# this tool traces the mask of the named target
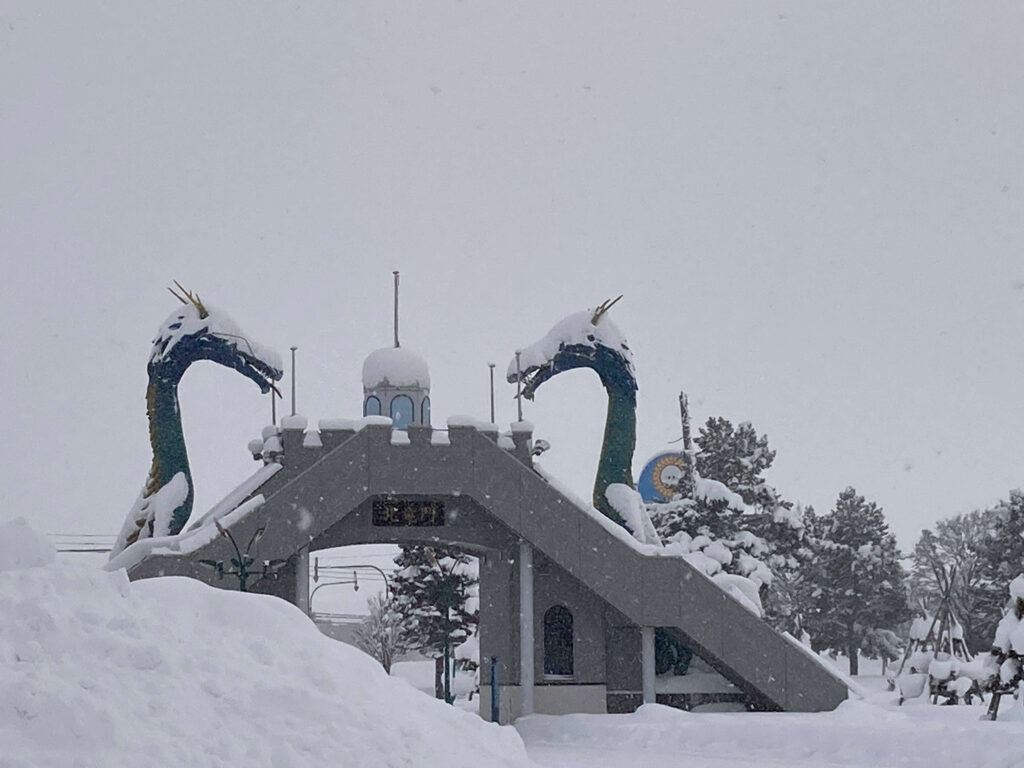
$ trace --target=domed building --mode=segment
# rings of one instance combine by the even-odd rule
[[[409,425],[430,425],[430,378],[427,363],[422,357],[407,348],[396,346],[375,350],[363,361],[362,378],[364,393],[363,416],[379,415],[390,416],[395,429],[403,430]]]

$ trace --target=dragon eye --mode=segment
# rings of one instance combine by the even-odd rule
[[[629,349],[628,345],[624,342],[621,345],[623,349],[628,351]]]
[[[593,342],[595,341],[595,336],[592,334],[588,334],[587,337],[586,337],[588,341]]]
[[[171,324],[169,327],[170,330],[175,330],[180,328],[182,324],[179,322],[178,322]]]

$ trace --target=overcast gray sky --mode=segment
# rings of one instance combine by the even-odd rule
[[[175,278],[233,316],[248,333],[283,352],[299,346],[299,411],[315,419],[359,416],[362,358],[391,339],[391,269],[402,269],[402,340],[431,363],[434,425],[454,414],[488,415],[487,361],[503,370],[515,348],[536,340],[560,317],[623,293],[612,314],[635,350],[640,389],[637,468],[679,434],[676,396],[686,389],[697,423],[712,415],[753,422],[778,452],[769,478],[785,496],[826,511],[847,484],[882,505],[904,548],[936,519],[990,504],[1022,484],[1024,282],[1021,219],[1024,190],[1024,8],[1017,3],[559,2],[44,3],[0,1],[0,224],[5,447],[0,468],[0,516],[24,516],[41,531],[115,533],[145,479],[150,459],[144,403],[149,340],[176,302],[165,289]],[[245,446],[269,420],[269,405],[249,380],[209,363],[189,370],[180,393],[200,512],[256,469]],[[547,383],[526,415],[552,444],[544,465],[588,497],[603,429],[604,395],[595,375],[578,370]],[[499,423],[515,418],[511,388],[499,383]]]

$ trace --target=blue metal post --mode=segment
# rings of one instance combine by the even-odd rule
[[[490,680],[491,704],[491,722],[499,723],[499,702],[498,679],[497,667],[498,661],[497,657],[491,657]]]

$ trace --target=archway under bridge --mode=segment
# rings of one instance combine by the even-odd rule
[[[847,686],[795,641],[774,631],[682,559],[643,553],[622,529],[570,499],[532,468],[530,433],[513,432],[514,446],[500,446],[496,432],[452,424],[446,432],[412,424],[402,433],[374,418],[321,430],[319,441],[304,440],[305,419],[285,420],[281,454],[194,527],[174,538],[139,543],[123,553],[131,579],[183,574],[226,588],[238,588],[237,580],[219,577],[201,560],[229,562],[234,553],[230,541],[216,533],[212,516],[239,542],[247,542],[262,528],[254,556],[257,564],[273,564],[252,576],[248,589],[282,597],[309,612],[309,553],[330,547],[367,543],[428,544],[461,549],[480,558],[480,678],[489,679],[489,660],[496,657],[503,722],[529,712],[624,712],[651,701],[688,705],[655,691],[653,629],[662,627],[730,682],[752,710],[829,711],[847,698]],[[545,670],[545,633],[545,615],[556,604],[572,617],[571,664],[563,658],[556,674]],[[482,708],[491,696],[485,685],[481,692]]]

